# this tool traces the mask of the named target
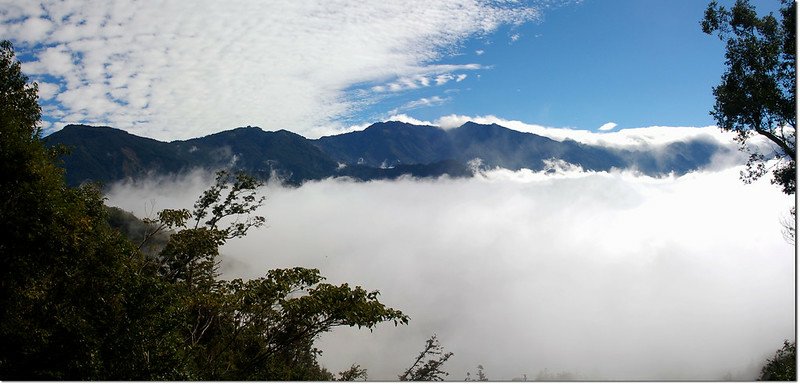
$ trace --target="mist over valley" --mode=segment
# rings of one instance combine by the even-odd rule
[[[274,177],[262,191],[268,200],[258,213],[266,217],[268,225],[222,248],[222,277],[256,278],[269,269],[296,266],[317,268],[333,283],[349,283],[380,290],[382,300],[412,317],[408,326],[382,325],[372,333],[342,328],[320,338],[321,360],[330,371],[342,371],[355,362],[368,370],[370,380],[395,380],[429,336],[436,333],[445,348],[455,354],[445,367],[451,380],[461,380],[481,363],[490,379],[507,380],[561,373],[583,380],[716,380],[728,377],[750,380],[777,345],[794,333],[794,248],[781,237],[781,219],[793,202],[764,179],[747,186],[738,179],[742,158],[736,151],[722,151],[698,170],[655,176],[632,170],[592,171],[564,161],[545,162],[540,170],[481,167],[468,176],[404,177],[363,181],[350,177],[325,178],[290,187]],[[213,179],[208,171],[198,170],[184,174],[153,176],[108,185],[108,203],[145,217],[167,207],[189,207]],[[758,202],[759,209],[750,209],[741,202]],[[669,146],[655,143],[653,149]]]

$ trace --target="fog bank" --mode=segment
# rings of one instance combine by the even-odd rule
[[[223,277],[259,277],[268,269],[298,266],[319,268],[330,283],[349,283],[381,291],[381,301],[411,316],[409,326],[381,326],[374,331],[339,329],[319,340],[323,363],[332,372],[340,372],[355,362],[368,370],[370,380],[393,380],[411,363],[429,335],[436,333],[446,350],[456,353],[445,367],[451,380],[460,381],[480,363],[491,380],[509,380],[526,374],[529,380],[545,369],[553,373],[567,371],[582,379],[667,380],[716,380],[724,376],[752,380],[766,357],[795,335],[795,249],[782,239],[780,222],[794,202],[765,179],[748,186],[737,179],[740,168],[691,173],[681,177],[658,179],[624,173],[594,173],[570,171],[546,175],[525,171],[495,170],[470,179],[372,181],[363,184],[340,179],[309,182],[295,189],[272,185],[265,187],[267,202],[259,213],[267,217],[267,227],[252,231],[246,238],[230,241],[223,249]],[[108,202],[145,218],[164,208],[187,208],[211,182],[207,174],[195,173],[186,178],[115,185],[108,194]]]

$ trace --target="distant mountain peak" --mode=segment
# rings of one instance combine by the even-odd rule
[[[427,125],[417,125],[405,122],[400,121],[390,120],[391,121],[380,122],[376,122],[364,129],[366,130],[380,130],[403,129],[417,129],[436,128],[440,128],[435,126]]]
[[[63,131],[73,133],[82,131],[86,131],[99,132],[99,131],[120,133],[129,134],[128,132],[123,130],[107,126],[96,126],[81,124],[68,124],[62,128]]]
[[[247,125],[249,126],[238,127],[233,129],[232,131],[264,131],[263,129],[257,126],[251,126]]]
[[[455,129],[462,128],[483,128],[500,129],[513,131],[515,131],[510,129],[497,124],[496,123],[484,124],[479,123],[471,121],[466,122]]]

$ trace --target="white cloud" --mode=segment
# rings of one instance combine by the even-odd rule
[[[318,138],[323,136],[334,135],[357,131],[361,131],[365,129],[373,123],[354,124],[345,126],[340,124],[332,123],[331,124],[315,126],[306,132],[307,137],[312,138]]]
[[[477,50],[476,49],[475,54],[479,56],[484,54],[486,52],[483,50]]]
[[[397,121],[417,125],[426,125],[431,126],[434,124],[428,121],[423,121],[412,117],[405,114],[394,114],[386,120],[389,121]]]
[[[33,62],[23,63],[23,70],[32,74],[45,74],[65,78],[69,85],[74,85],[78,83],[77,78],[72,76],[76,74],[72,72],[73,62],[69,48],[63,45],[47,47],[37,52],[38,60]]]
[[[734,145],[732,133],[722,131],[715,126],[699,127],[674,127],[658,126],[622,129],[612,132],[595,132],[565,127],[566,128],[549,127],[501,118],[493,115],[477,116],[457,115],[453,114],[440,117],[433,122],[434,125],[447,129],[458,127],[470,121],[482,124],[496,124],[519,131],[532,133],[550,138],[559,141],[570,139],[586,144],[628,148],[656,146],[678,141],[683,141],[701,136],[715,140],[722,145]]]
[[[378,90],[433,84],[437,74],[481,68],[479,64],[437,65],[437,61],[456,44],[469,36],[490,32],[505,24],[518,24],[539,18],[540,12],[537,4],[466,0],[394,2],[313,1],[309,2],[281,1],[195,1],[189,10],[181,0],[139,4],[121,0],[96,2],[46,0],[38,2],[1,1],[0,34],[16,42],[18,50],[36,58],[23,67],[30,74],[56,76],[62,83],[62,122],[94,121],[124,128],[136,134],[165,139],[193,137],[241,125],[256,125],[269,129],[287,128],[302,134],[353,112],[360,104],[348,90],[360,84],[377,84],[388,79],[400,79]],[[78,94],[101,99],[85,107],[75,98]],[[87,84],[101,89],[86,88]]]
[[[443,98],[439,96],[435,96],[428,98],[422,98],[408,102],[401,107],[402,110],[406,110],[418,108],[423,107],[427,107],[440,105],[448,101],[450,98]]]
[[[53,24],[48,20],[36,17],[30,17],[20,24],[17,25],[19,28],[18,34],[22,42],[32,43],[45,39],[52,30]]]
[[[38,82],[38,94],[41,99],[46,100],[53,98],[57,94],[59,90],[59,86],[60,85],[46,82]]]
[[[597,129],[600,131],[609,131],[613,129],[617,126],[617,124],[613,122],[609,122],[604,124]]]
[[[439,65],[427,67],[425,73],[407,77],[402,77],[386,84],[376,85],[370,88],[373,91],[378,93],[385,92],[399,92],[431,86],[432,85],[441,86],[454,79],[458,82],[464,80],[468,75],[462,74],[455,75],[449,72],[456,70],[476,70],[484,68],[478,64],[466,64],[464,65]],[[430,80],[433,80],[433,85]]]
[[[794,249],[781,238],[779,219],[794,202],[763,179],[749,186],[738,181],[738,167],[721,171],[692,173],[678,178],[657,179],[624,173],[565,172],[550,174],[496,170],[474,179],[406,180],[361,183],[333,180],[308,183],[299,188],[268,187],[264,211],[269,226],[223,247],[223,276],[255,278],[271,268],[299,266],[319,268],[332,284],[347,282],[381,290],[381,300],[411,316],[409,326],[381,326],[375,331],[339,329],[321,339],[322,361],[331,372],[341,371],[356,363],[367,369],[371,380],[393,380],[410,363],[427,337],[436,332],[446,349],[455,353],[444,369],[457,381],[481,363],[492,380],[507,380],[527,374],[530,379],[546,368],[550,372],[568,371],[590,380],[719,380],[729,372],[735,379],[752,380],[766,357],[794,334],[795,308]],[[188,207],[209,181],[197,174],[179,183],[167,181],[115,186],[108,201],[144,216],[160,209]]]
[[[12,0],[0,1],[0,15],[9,20],[20,20],[26,17],[38,17],[41,13],[41,9],[38,3],[32,2],[20,2]]]
[[[436,106],[441,105],[451,100],[450,98],[443,98],[440,96],[433,96],[431,97],[425,97],[410,101],[405,103],[399,107],[392,110],[386,114],[393,116],[397,116],[401,111],[407,111],[419,108]]]
[[[450,129],[458,127],[469,121],[475,121],[471,117],[463,115],[454,115],[454,114],[441,117],[435,121],[435,125],[436,125],[444,129]]]
[[[453,79],[453,76],[450,74],[441,74],[443,75],[438,75],[436,78],[436,85],[443,85]]]

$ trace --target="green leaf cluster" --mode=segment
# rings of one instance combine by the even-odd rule
[[[763,381],[796,381],[796,369],[797,365],[796,352],[796,342],[790,342],[786,339],[782,348],[776,351],[775,355],[770,359],[768,359],[766,364],[762,368],[760,375],[756,380]]]
[[[315,338],[339,325],[373,328],[381,322],[408,323],[408,316],[379,302],[378,293],[356,286],[327,284],[318,270],[302,268],[270,270],[264,277],[248,281],[219,279],[219,246],[264,224],[264,218],[254,214],[263,201],[256,193],[260,184],[248,175],[219,172],[214,185],[200,197],[192,209],[163,210],[155,218],[133,226],[124,211],[106,208],[99,187],[88,185],[72,189],[65,184],[63,170],[56,165],[58,153],[45,147],[40,136],[37,88],[21,72],[10,42],[1,42],[0,53],[0,195],[0,306],[0,380],[332,380],[334,376],[318,364]],[[341,374],[341,378],[366,378],[366,372],[355,365]]]
[[[771,158],[780,160],[772,169],[773,177],[772,182],[780,186],[785,194],[795,194],[796,187],[796,1],[782,0],[781,19],[777,19],[771,14],[759,18],[754,7],[746,0],[737,0],[732,9],[727,9],[712,1],[708,6],[701,24],[703,32],[718,35],[726,44],[726,71],[723,75],[720,84],[713,89],[716,102],[711,114],[723,130],[735,132],[742,149],[750,153],[747,170],[742,173],[742,180],[749,183],[769,172],[766,162]],[[746,140],[754,134],[759,134],[776,146],[775,153],[761,153],[746,146]]]

